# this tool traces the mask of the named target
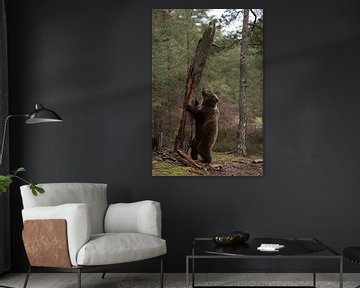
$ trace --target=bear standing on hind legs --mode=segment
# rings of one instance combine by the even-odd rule
[[[211,163],[212,159],[211,154],[211,150],[214,145],[215,144],[218,132],[218,126],[219,110],[217,106],[219,100],[216,94],[210,90],[206,90],[203,87],[202,94],[203,100],[200,108],[198,104],[192,105],[187,105],[187,111],[191,114],[195,121],[195,136],[192,140],[191,147],[191,155],[192,159],[197,160],[199,155],[200,155],[204,163]]]

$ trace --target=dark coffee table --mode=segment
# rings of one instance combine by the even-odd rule
[[[315,238],[289,238],[285,239],[271,238],[251,238],[247,241],[248,242],[225,246],[220,246],[216,244],[209,238],[195,238],[192,245],[191,254],[186,256],[186,287],[189,287],[189,272],[191,267],[192,281],[191,287],[205,287],[201,286],[195,285],[195,260],[206,259],[223,259],[227,258],[252,259],[312,259],[313,277],[313,285],[309,286],[292,286],[295,287],[316,287],[316,260],[323,259],[334,259],[339,261],[339,287],[343,288],[343,260],[342,255],[338,254],[337,252]],[[275,252],[267,252],[256,250],[263,243],[271,243],[284,245],[284,247]],[[230,286],[233,287],[249,287],[247,286]]]

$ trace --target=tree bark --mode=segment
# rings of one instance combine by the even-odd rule
[[[239,117],[238,136],[237,151],[239,155],[247,156],[246,140],[247,128],[247,122],[248,122],[246,110],[247,82],[247,67],[248,57],[249,35],[249,9],[243,9],[243,18],[242,37],[241,41],[240,62],[240,86],[239,109]]]
[[[195,98],[195,94],[200,82],[203,70],[213,42],[215,33],[215,22],[210,22],[208,26],[203,33],[203,37],[199,41],[195,53],[195,55],[189,68],[185,88],[185,93],[183,101],[183,109],[179,127],[177,135],[174,142],[174,149],[183,151],[186,153],[188,153],[190,147],[191,137],[191,117],[186,110],[186,106],[191,103]]]

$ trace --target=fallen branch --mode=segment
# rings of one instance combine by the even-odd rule
[[[238,152],[237,151],[237,150],[233,150],[231,151],[223,152],[227,155],[233,154]]]
[[[185,153],[178,149],[176,149],[176,151],[179,155],[181,157],[186,160],[187,163],[184,164],[187,164],[196,168],[201,169],[203,169],[201,168],[203,167],[198,164]]]

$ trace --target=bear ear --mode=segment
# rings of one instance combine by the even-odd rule
[[[207,92],[205,88],[205,86],[203,86],[202,93],[203,96],[205,96]]]

